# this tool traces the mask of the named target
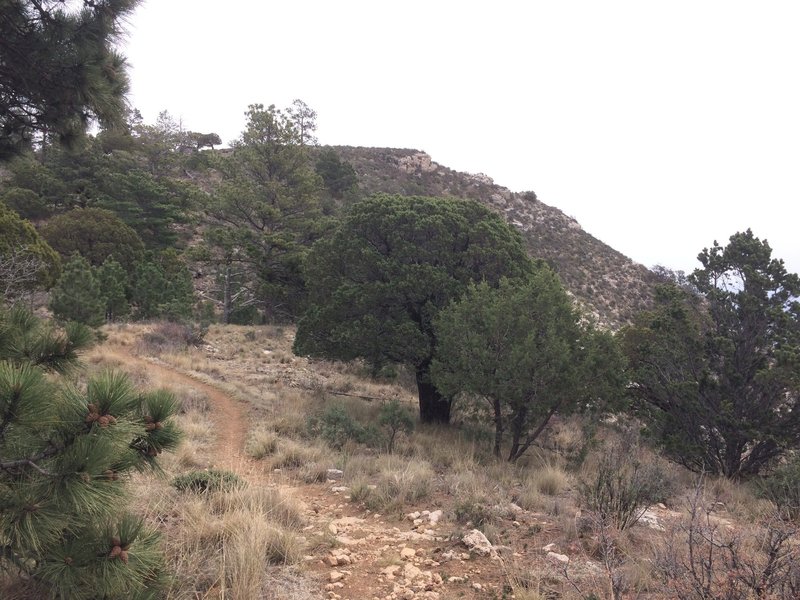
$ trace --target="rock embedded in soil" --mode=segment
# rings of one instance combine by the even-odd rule
[[[473,529],[462,537],[462,541],[470,551],[480,556],[487,556],[496,557],[497,554],[492,545],[481,531],[477,529]]]

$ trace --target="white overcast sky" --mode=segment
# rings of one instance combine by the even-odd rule
[[[588,232],[646,266],[658,264],[689,271],[699,265],[695,257],[702,248],[750,226],[794,272],[800,271],[800,243],[796,232],[800,218],[800,1],[631,0],[466,1],[236,0],[145,0],[131,20],[123,50],[132,68],[132,102],[150,123],[165,108],[189,130],[219,133],[225,143],[240,135],[248,103],[287,105],[299,97],[318,112],[318,137],[321,144],[415,148],[426,151],[438,163],[461,171],[485,173],[513,191],[534,190],[541,200],[576,218]]]

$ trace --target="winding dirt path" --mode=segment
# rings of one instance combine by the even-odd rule
[[[232,397],[216,387],[202,381],[198,378],[178,370],[155,359],[147,359],[134,355],[123,346],[107,344],[104,348],[104,358],[139,367],[149,374],[157,378],[168,387],[170,383],[180,384],[201,392],[207,396],[211,408],[209,415],[215,426],[215,439],[212,453],[217,467],[232,471],[250,480],[265,480],[264,472],[244,451],[244,445],[248,429],[246,414],[247,410],[245,403]]]

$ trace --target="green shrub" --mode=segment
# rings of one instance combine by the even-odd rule
[[[470,497],[456,503],[454,510],[455,519],[458,523],[465,524],[470,522],[476,527],[480,527],[485,524],[491,522],[494,518],[492,511],[486,504],[474,498]]]
[[[370,445],[374,445],[380,436],[373,427],[365,427],[348,414],[345,408],[339,405],[330,405],[322,413],[308,420],[308,430],[310,435],[322,437],[330,446],[336,449],[340,449],[349,441]]]
[[[392,454],[396,435],[400,432],[410,433],[414,427],[414,419],[411,411],[407,408],[401,405],[397,398],[383,405],[379,411],[378,422],[387,432],[388,441],[387,446],[388,453]]]
[[[177,476],[173,479],[172,484],[178,491],[206,492],[215,491],[230,491],[244,486],[245,482],[238,477],[235,473],[224,470],[216,470],[213,469],[205,471],[194,471],[181,475]]]

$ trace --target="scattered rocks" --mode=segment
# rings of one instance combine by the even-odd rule
[[[660,522],[657,514],[651,509],[647,509],[640,517],[636,523],[650,528],[659,531],[665,531],[664,526]]]
[[[344,566],[349,566],[353,564],[354,560],[353,556],[350,553],[350,549],[344,549],[332,552],[327,558],[327,562],[331,567]]]
[[[401,550],[400,555],[403,560],[409,560],[414,558],[416,554],[415,548],[405,547]]]

